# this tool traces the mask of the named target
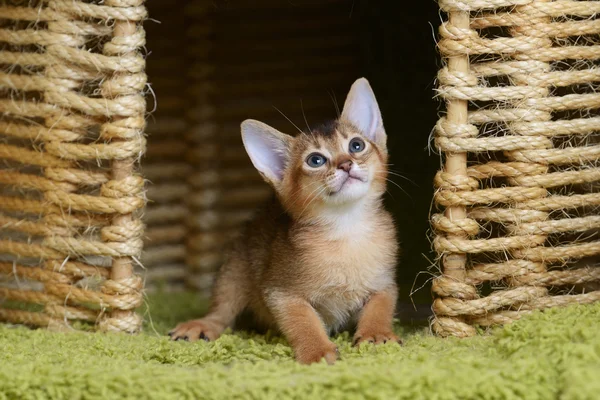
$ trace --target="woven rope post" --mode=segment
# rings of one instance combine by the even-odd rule
[[[114,231],[114,237],[105,234],[107,240],[114,240],[138,249],[129,254],[124,254],[113,258],[110,276],[110,280],[103,285],[103,291],[116,295],[136,295],[142,288],[142,279],[134,273],[132,257],[141,255],[141,235],[143,227],[140,221],[135,219],[131,212],[127,213],[117,213],[112,219],[111,227]],[[109,56],[127,56],[134,55],[139,46],[144,44],[142,35],[134,21],[124,20],[117,20],[114,25],[113,32],[114,48],[105,44],[104,53]],[[139,154],[133,154],[129,157],[111,160],[111,179],[120,192],[117,196],[139,195],[143,186],[143,177],[134,175],[134,165]],[[132,96],[131,101],[132,105],[140,101],[145,105],[139,93],[140,83],[145,84],[146,78],[144,73],[121,72],[114,75],[111,79],[103,83],[106,97]],[[141,328],[141,318],[126,306],[112,310],[109,318],[105,318],[102,322],[102,329],[109,330],[136,332]],[[137,114],[132,117],[125,115],[112,116],[112,120],[106,123],[104,128],[109,131],[114,125],[128,132],[129,139],[139,137],[145,126],[145,122],[139,114],[145,111],[145,106],[143,110],[138,109]],[[106,0],[106,6],[121,6],[125,5],[122,0]],[[126,0],[127,5],[139,6],[143,4],[143,0]],[[121,144],[126,138],[117,135],[112,141],[117,144]]]
[[[432,215],[432,226],[435,232],[434,246],[442,262],[442,275],[434,280],[433,289],[435,295],[433,328],[439,335],[470,336],[476,333],[475,326],[488,326],[510,322],[533,310],[576,303],[588,303],[600,300],[600,261],[599,216],[600,196],[598,192],[600,148],[598,144],[600,97],[594,89],[600,80],[596,64],[600,57],[600,26],[596,18],[600,5],[594,1],[498,0],[439,0],[440,7],[449,17],[441,26],[439,48],[446,65],[438,72],[439,96],[446,100],[447,113],[436,125],[436,145],[445,157],[445,166],[436,176],[435,204],[445,212]]]
[[[3,261],[0,268],[0,319],[15,323],[66,328],[75,320],[94,325],[103,330],[137,332],[142,320],[133,311],[142,301],[142,281],[132,271],[133,260],[141,256],[143,227],[137,215],[145,203],[143,179],[133,171],[145,148],[144,130],[145,101],[142,93],[146,84],[145,63],[139,52],[144,43],[144,32],[140,25],[147,15],[141,0],[113,0],[95,3],[70,0],[51,0],[39,3],[30,2],[23,6],[0,6],[2,42],[6,44],[0,51],[1,77],[0,122],[4,145],[0,152],[4,162],[0,175],[0,217],[4,222],[0,231],[0,255]]]

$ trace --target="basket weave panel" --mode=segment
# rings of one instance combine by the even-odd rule
[[[534,310],[576,303],[588,303],[600,300],[600,251],[598,207],[600,203],[599,133],[600,95],[594,90],[600,79],[597,62],[600,58],[598,4],[592,1],[492,0],[443,0],[438,3],[449,18],[441,24],[439,46],[445,65],[438,73],[438,95],[446,101],[447,114],[436,125],[435,145],[444,154],[445,166],[435,177],[435,203],[443,212],[432,216],[432,226],[436,234],[433,243],[442,263],[442,275],[434,280],[434,330],[441,335],[470,336],[476,332],[474,326],[486,326],[510,322]]]
[[[158,287],[170,290],[183,290],[186,271],[185,262],[185,241],[188,235],[185,221],[189,216],[185,199],[191,194],[187,180],[192,172],[192,165],[185,159],[185,154],[188,149],[185,138],[188,125],[185,117],[187,77],[187,61],[185,55],[185,33],[184,14],[181,8],[172,6],[172,1],[153,0],[147,4],[149,14],[161,23],[146,22],[148,47],[151,51],[148,60],[147,71],[154,98],[148,101],[148,111],[153,113],[147,126],[148,142],[146,155],[143,162],[142,173],[149,182],[147,196],[149,201],[144,213],[144,221],[147,227],[142,262],[144,269],[139,271],[145,277],[146,289],[150,291]]]
[[[27,2],[14,6],[0,5],[0,61],[3,67],[0,73],[0,127],[2,168],[0,172],[0,259],[0,319],[11,322],[65,329],[74,321],[87,321],[102,330],[137,332],[142,320],[133,310],[142,303],[142,280],[133,273],[133,265],[141,255],[144,226],[137,217],[145,202],[144,180],[134,169],[146,146],[144,136],[146,103],[143,94],[146,83],[145,62],[139,51],[146,42],[141,23],[147,14],[141,0],[107,0],[98,4],[69,0],[50,0],[46,2]],[[37,310],[25,304],[38,304]]]

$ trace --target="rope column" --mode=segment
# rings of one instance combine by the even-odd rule
[[[143,150],[145,144],[143,140],[145,103],[141,93],[146,83],[146,74],[137,68],[116,74],[102,84],[102,92],[105,97],[127,99],[131,107],[125,112],[110,116],[112,118],[102,126],[102,135],[114,143],[124,145],[134,142]],[[103,284],[102,291],[106,294],[135,296],[141,299],[142,279],[134,273],[133,259],[141,256],[144,227],[138,216],[130,212],[116,214],[112,219],[111,225],[102,230],[102,239],[123,245],[122,254],[113,258],[110,279]],[[144,179],[135,173],[134,167],[142,152],[129,157],[113,159],[111,167],[111,180],[102,185],[102,191],[105,196],[119,199],[131,197],[144,199]],[[118,20],[114,23],[112,40],[104,46],[104,55],[124,57],[134,54],[145,44],[145,35],[143,29],[134,21]],[[141,329],[142,319],[133,310],[140,302],[135,302],[111,309],[110,317],[102,320],[101,329],[134,333]],[[115,7],[140,7],[144,0],[107,0],[105,5]]]
[[[475,189],[467,177],[467,153],[462,151],[446,152],[445,171],[438,175],[439,180],[438,191],[454,190],[458,187],[465,190]],[[459,286],[462,298],[471,299],[475,298],[474,291],[469,288],[464,288],[467,258],[465,253],[458,251],[444,254],[442,259],[443,271],[443,279],[451,285]],[[472,126],[468,124],[468,106],[467,99],[453,98],[447,100],[447,115],[440,125],[440,131],[449,131],[453,132],[472,131]],[[460,228],[461,224],[468,223],[465,206],[453,205],[446,208],[444,217],[438,215],[438,219],[450,225],[460,227],[448,232],[448,238],[465,238],[470,233],[475,233],[473,229]],[[432,325],[433,329],[442,335],[451,332],[458,336],[469,336],[474,334],[473,328],[466,324],[459,316],[445,316],[438,314]],[[467,11],[452,10],[449,14],[449,22],[443,26],[451,35],[455,35],[453,39],[459,39],[461,34],[468,34],[470,18]],[[448,57],[446,73],[460,78],[469,74],[469,57],[465,54],[459,54]],[[443,293],[438,280],[434,288],[434,292]],[[451,181],[445,184],[443,177]],[[457,294],[453,289],[452,293]]]
[[[598,4],[590,1],[498,0],[440,0],[440,8],[450,15],[449,22],[441,24],[439,48],[449,65],[439,71],[439,96],[447,100],[448,114],[436,126],[436,144],[449,160],[457,153],[467,154],[468,166],[450,171],[448,165],[436,175],[436,204],[446,209],[446,215],[434,214],[431,221],[436,234],[434,246],[443,262],[442,275],[434,280],[434,330],[441,335],[468,336],[475,333],[475,325],[484,327],[511,322],[537,309],[598,301],[600,294],[595,288],[600,274],[597,261],[600,250],[597,209],[600,198],[591,184],[600,180],[598,165],[600,154],[594,141],[600,98],[593,88],[600,79],[595,66],[599,55],[600,29],[596,19]],[[465,101],[466,125],[452,125],[451,117],[456,101]],[[457,253],[466,254],[466,268],[457,263],[460,273],[447,259]],[[466,70],[457,71],[450,61],[457,57],[468,59],[470,64]],[[453,218],[449,211],[458,206],[466,208],[466,218]],[[469,16],[460,27],[453,24],[457,13]]]

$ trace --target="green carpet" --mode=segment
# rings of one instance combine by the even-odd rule
[[[578,306],[536,313],[519,322],[493,331],[488,335],[467,339],[441,339],[430,336],[423,328],[397,328],[406,341],[404,347],[393,344],[352,349],[347,333],[334,339],[340,348],[342,360],[333,366],[322,364],[302,367],[293,361],[291,350],[282,338],[241,334],[227,334],[214,343],[169,342],[163,335],[176,321],[204,311],[203,305],[191,295],[179,295],[175,298],[162,295],[150,297],[148,308],[152,317],[141,336],[81,333],[63,334],[0,325],[0,399],[228,399],[237,398],[270,399],[300,398],[333,399],[600,399],[600,305]]]

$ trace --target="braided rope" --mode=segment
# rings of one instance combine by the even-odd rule
[[[447,102],[448,114],[437,122],[435,144],[446,156],[446,167],[436,175],[434,201],[447,212],[432,215],[431,222],[436,235],[433,244],[443,263],[443,274],[433,282],[435,318],[431,327],[440,335],[470,336],[476,333],[472,325],[486,326],[511,322],[536,309],[600,300],[600,291],[577,294],[577,286],[600,282],[600,269],[597,261],[600,254],[600,219],[597,214],[600,198],[598,191],[600,147],[593,136],[600,128],[600,119],[589,111],[600,108],[600,96],[592,90],[571,90],[580,86],[590,87],[600,81],[600,70],[589,61],[599,59],[600,5],[594,1],[498,0],[439,0],[440,8],[450,16],[440,27],[439,49],[447,63],[438,73],[438,95]],[[483,298],[476,286],[492,281],[504,287]],[[487,264],[474,264],[474,254],[483,254]],[[477,154],[477,163],[466,166],[467,154]],[[491,28],[504,32],[491,38],[484,31]],[[575,288],[574,294],[562,295],[561,289]],[[573,38],[583,35],[589,44],[584,45]]]
[[[33,326],[38,326],[45,327],[49,326],[51,321],[51,317],[45,313],[37,312],[30,312],[13,309],[8,309],[0,308],[0,320],[16,324],[21,324]]]
[[[0,225],[12,236],[0,241],[0,251],[16,261],[0,263],[0,273],[10,278],[42,282],[44,291],[3,289],[0,297],[45,305],[42,314],[0,309],[0,319],[39,326],[64,327],[71,320],[81,320],[96,324],[101,329],[137,332],[141,325],[141,318],[132,311],[142,303],[142,280],[131,271],[132,258],[141,257],[144,226],[135,214],[145,205],[144,179],[135,173],[134,166],[145,151],[144,137],[146,104],[143,94],[146,85],[145,62],[139,51],[145,44],[145,33],[140,24],[147,16],[142,0],[109,0],[96,4],[75,0],[50,0],[33,5],[16,7],[0,5],[0,18],[8,22],[0,31],[0,40],[8,46],[0,50],[0,63],[22,67],[0,71],[0,87],[10,94],[0,100],[0,132],[11,140],[0,146],[0,159],[4,159],[6,167],[0,170],[0,184],[5,189],[0,197]],[[111,268],[92,265],[95,256],[111,257],[114,261]],[[18,171],[10,168],[18,164],[29,167]],[[21,21],[46,23],[22,25]],[[94,283],[77,284],[87,278]]]

